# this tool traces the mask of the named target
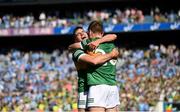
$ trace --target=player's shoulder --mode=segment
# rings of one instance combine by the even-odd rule
[[[77,61],[80,55],[84,54],[85,52],[81,49],[76,49],[73,53],[72,55],[73,59]]]
[[[89,38],[87,38],[85,39],[81,42],[83,45],[86,45],[91,42],[91,39]]]
[[[114,47],[115,46],[113,42],[105,42],[107,43],[103,43],[98,46],[102,47]]]
[[[77,53],[84,52],[83,50],[79,48],[80,49],[75,49],[73,52],[73,54]]]

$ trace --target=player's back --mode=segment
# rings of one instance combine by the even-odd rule
[[[116,69],[115,71],[116,67],[115,68],[116,63],[116,60],[113,59],[107,62],[102,65],[98,66],[93,66],[90,68],[89,68],[87,72],[88,76],[87,75],[88,81],[88,85],[106,84],[111,85],[115,85],[116,83],[115,77],[116,71],[115,73]],[[115,47],[116,46],[112,43],[103,43],[102,45],[101,43],[95,51],[95,53],[99,53],[104,54],[111,52]]]

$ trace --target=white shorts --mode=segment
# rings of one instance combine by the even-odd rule
[[[78,95],[78,108],[85,109],[87,108],[87,93],[89,92],[80,92]]]
[[[120,105],[119,96],[119,94],[117,86],[103,85],[96,85],[94,86],[90,86],[88,96],[88,100],[87,107],[102,107],[107,108],[105,109],[116,107],[114,106]]]

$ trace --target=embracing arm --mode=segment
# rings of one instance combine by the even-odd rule
[[[95,56],[87,55],[89,54],[84,54],[79,57],[79,61],[87,63],[93,65],[97,65],[102,64],[112,59],[113,58],[117,58],[119,55],[119,53],[117,49],[113,49],[110,53],[104,54],[100,54]]]
[[[100,39],[96,41],[99,41],[100,44],[106,42],[111,42],[117,39],[117,35],[115,34],[108,34],[106,35]]]
[[[99,45],[99,44],[107,42],[111,42],[117,39],[117,35],[115,34],[108,34],[103,37],[99,39],[97,39],[97,40],[90,43],[87,45],[92,49],[94,49],[98,47]]]
[[[79,42],[72,44],[68,46],[68,50],[71,51],[73,51],[75,49],[81,48],[81,46],[80,42]]]
[[[117,39],[117,35],[115,34],[109,34],[105,35],[105,36],[101,38],[96,40],[97,41],[90,42],[90,44],[87,40],[89,39],[86,39],[81,42],[79,42],[69,45],[68,49],[70,50],[68,51],[73,51],[74,49],[78,49],[79,48],[84,49],[83,45],[84,46],[88,46],[87,45],[92,49],[94,49],[99,46],[99,44],[106,42],[111,42]]]

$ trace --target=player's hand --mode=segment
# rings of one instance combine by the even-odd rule
[[[114,48],[111,52],[112,59],[113,58],[118,58],[119,56],[119,52],[117,48]]]
[[[99,42],[97,41],[92,41],[94,42],[90,42],[88,45],[90,49],[94,50],[99,46]]]

